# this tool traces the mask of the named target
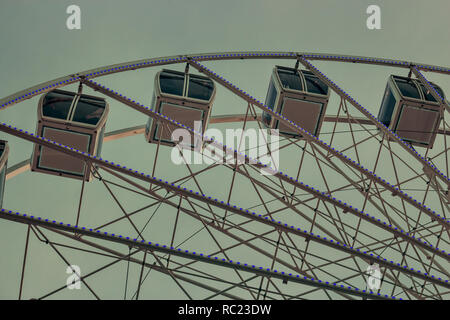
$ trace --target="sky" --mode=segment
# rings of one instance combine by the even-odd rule
[[[196,53],[235,51],[289,51],[346,54],[407,60],[443,66],[449,66],[450,39],[448,15],[450,4],[447,0],[398,0],[394,1],[366,0],[238,0],[219,1],[205,0],[133,0],[129,1],[113,0],[98,1],[80,0],[1,0],[0,5],[0,42],[2,46],[0,61],[0,98],[32,86],[62,76],[97,67],[146,58]],[[81,183],[74,180],[27,172],[7,181],[3,207],[26,212],[38,212],[43,216],[72,221],[77,209]],[[377,113],[387,77],[393,70],[389,68],[318,62],[334,80],[342,84],[373,112]],[[20,276],[27,226],[0,220],[0,299],[17,299]],[[64,283],[67,276],[64,265],[54,253],[33,236],[24,283],[24,298],[38,297]],[[269,77],[274,64],[283,63],[292,67],[292,61],[234,61],[212,62],[207,65],[264,101]],[[139,136],[104,144],[103,157],[114,159],[137,169],[149,171],[148,164],[153,162],[155,146],[150,146]],[[156,68],[116,74],[100,81],[146,104],[150,102]],[[82,223],[93,225],[101,223],[107,217],[120,216],[117,207],[98,181],[87,187],[88,194],[83,205]],[[0,112],[2,121],[33,132],[36,126],[38,96]],[[111,299],[122,298],[126,263],[121,263],[92,281],[93,286],[102,287],[102,297]],[[109,131],[144,124],[147,120],[142,115],[111,102],[111,111],[105,128]],[[243,114],[247,105],[219,87],[212,115]],[[0,138],[10,142],[9,166],[28,158],[32,149],[31,144],[0,132]],[[147,288],[143,293],[144,298],[183,298],[176,286],[162,276],[154,274],[152,286],[166,286],[162,293]],[[167,241],[166,229],[171,225],[168,217],[158,213],[152,223],[150,236]],[[68,30],[66,26],[66,8],[73,3],[81,8],[81,30]],[[369,30],[366,26],[366,8],[373,3],[381,8],[381,30]],[[92,298],[88,290],[63,290],[53,298],[67,299]],[[71,252],[73,261],[88,269],[101,265],[101,260],[92,260],[78,252]],[[158,165],[161,175],[173,178],[187,173],[161,161]],[[120,199],[132,210],[144,205],[146,201],[124,192]],[[204,178],[205,187],[213,193],[223,194],[216,177]],[[449,77],[434,74],[429,77],[450,93]],[[191,245],[209,248],[200,235]],[[139,267],[131,266],[132,281],[137,281]],[[127,224],[115,226],[123,232],[133,232]],[[245,201],[245,192],[236,195],[235,201]],[[192,224],[184,231],[187,235],[199,225]],[[216,126],[221,129],[239,126],[232,124]],[[163,150],[163,157],[169,157],[169,150]],[[184,71],[181,65],[172,68]],[[114,277],[121,274],[120,282]],[[68,86],[73,91],[77,86]]]

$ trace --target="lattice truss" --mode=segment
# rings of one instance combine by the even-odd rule
[[[128,167],[130,162],[120,160],[120,164],[55,142],[2,122],[0,130],[7,134],[66,154],[84,161],[93,177],[91,182],[55,177],[62,184],[75,182],[77,193],[68,192],[63,200],[71,204],[64,213],[52,211],[50,202],[48,212],[23,212],[16,208],[3,208],[0,217],[29,226],[20,236],[25,240],[25,251],[17,276],[20,298],[53,298],[66,291],[66,273],[44,283],[37,281],[32,296],[26,295],[35,281],[25,272],[32,272],[33,251],[42,252],[41,260],[66,267],[80,260],[84,262],[80,280],[88,298],[138,298],[246,299],[449,299],[449,187],[449,104],[428,82],[425,73],[450,74],[449,68],[385,59],[301,53],[259,52],[204,54],[148,59],[90,70],[38,85],[0,100],[3,109],[63,86],[82,84],[85,91],[90,88],[119,106],[130,107],[145,120],[150,117],[169,132],[182,127],[205,141],[205,145],[223,150],[228,161],[197,165],[186,163],[177,166],[169,161],[172,148],[158,144],[148,144],[151,154],[142,170]],[[212,79],[220,90],[230,91],[242,105],[242,114],[222,116],[212,115],[210,124],[233,124],[243,129],[264,127],[262,112],[267,113],[301,137],[280,135],[278,149],[274,149],[268,136],[259,142],[266,152],[253,159],[243,136],[237,138],[237,151],[199,133],[127,96],[127,89],[108,88],[97,78],[127,71],[182,63]],[[433,148],[412,146],[386,127],[359,102],[357,95],[344,92],[345,83],[336,83],[315,66],[316,60],[398,67],[420,81],[440,104],[442,117]],[[316,137],[290,119],[269,109],[264,103],[252,96],[251,88],[239,88],[239,79],[226,78],[205,66],[211,60],[283,59],[308,69],[331,89],[330,107],[324,117],[320,135]],[[144,125],[107,132],[103,142],[123,148],[118,140],[144,134]],[[6,187],[20,173],[39,182],[40,173],[25,173],[31,164],[29,159],[8,168]],[[379,265],[381,284],[379,290],[368,288],[368,266]],[[270,158],[275,152],[279,153],[279,167],[258,162]],[[139,159],[142,149],[130,153],[125,145],[123,159]],[[179,148],[182,157],[193,154]]]

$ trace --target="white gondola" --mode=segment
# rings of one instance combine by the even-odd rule
[[[7,163],[9,151],[9,149],[7,141],[1,140],[0,141],[0,208],[4,207],[3,206],[3,201],[5,186],[6,177]]]
[[[412,145],[432,148],[435,140],[442,116],[442,109],[440,105],[432,95],[419,80],[406,77],[391,75],[388,80],[378,116],[378,119],[386,126],[404,140]],[[439,86],[432,84],[438,93],[445,99],[444,93]]]
[[[207,127],[216,90],[214,82],[208,77],[164,69],[156,74],[153,95],[151,106],[154,110],[188,127],[194,129],[194,121],[202,121],[201,132],[203,134]],[[157,143],[173,146],[172,133],[177,127],[172,125],[167,126],[157,122],[153,118],[149,118],[145,130],[145,135],[148,142]],[[192,147],[194,142],[193,136],[191,137]]]
[[[100,156],[109,106],[105,99],[84,94],[79,94],[61,90],[54,90],[42,96],[39,102],[38,109],[38,121],[36,134],[57,142],[94,155]],[[51,174],[67,177],[90,180],[92,175],[90,168],[81,160],[61,152],[36,144],[33,150],[31,166],[31,170]]]
[[[312,134],[318,136],[321,128],[330,94],[328,86],[324,83],[310,71],[284,67],[276,66],[273,70],[270,80],[265,103],[267,107],[292,121]],[[301,138],[296,132],[266,112],[263,112],[263,121],[266,126],[273,129],[278,129],[281,134]]]

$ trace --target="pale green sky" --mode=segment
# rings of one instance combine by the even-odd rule
[[[191,53],[260,50],[321,52],[392,58],[449,66],[450,39],[448,14],[450,7],[449,0],[414,1],[410,0],[383,1],[377,0],[229,0],[225,1],[197,0],[129,0],[79,1],[57,0],[1,0],[0,5],[0,41],[1,45],[0,72],[0,98],[33,85],[62,76],[96,67],[145,58]],[[73,222],[77,208],[81,182],[27,172],[7,182],[3,207]],[[393,69],[341,64],[318,64],[338,83],[343,85],[364,105],[377,114],[386,79]],[[0,299],[17,299],[26,226],[0,220]],[[34,235],[25,277],[24,298],[37,297],[63,284],[66,278],[64,265],[48,246],[40,244]],[[272,66],[281,61],[231,61],[206,64],[263,101]],[[152,163],[155,149],[139,136],[104,145],[103,156],[149,173],[148,163]],[[112,75],[98,80],[147,105],[150,101],[156,68]],[[83,204],[82,225],[98,225],[105,221],[105,217],[119,217],[121,213],[98,181],[87,186],[88,196]],[[37,97],[0,112],[1,119],[18,127],[35,131]],[[122,298],[126,264],[122,263],[91,281],[93,287],[101,287],[102,298]],[[111,101],[111,111],[106,131],[142,124],[147,120],[142,115]],[[183,298],[182,294],[171,281],[155,272],[148,288],[143,291],[143,298]],[[246,104],[219,87],[213,114],[245,113]],[[33,145],[0,132],[0,138],[10,141],[10,166],[30,156]],[[152,219],[150,237],[167,243],[173,222],[160,212]],[[67,30],[66,25],[66,6],[77,3],[81,9],[81,30]],[[366,7],[374,3],[381,7],[381,30],[367,30],[366,25]],[[74,264],[78,264],[87,271],[109,260],[93,260],[87,255],[68,251]],[[92,298],[85,287],[81,290],[66,290],[53,297],[67,299]],[[221,173],[219,169],[214,177],[205,178],[204,182],[210,192],[227,197],[217,180]],[[127,194],[120,194],[129,211],[146,205],[145,199]],[[214,245],[206,241],[207,235],[204,231],[187,246],[207,251]],[[161,164],[159,175],[174,178],[187,174],[187,170],[174,170],[172,165]],[[450,92],[449,77],[430,75],[446,92]],[[179,231],[181,240],[201,225],[186,218],[188,229]],[[132,234],[132,229],[125,223],[116,225],[114,230]],[[140,268],[133,266],[131,272],[134,290]],[[233,201],[246,201],[246,194],[240,192]],[[243,251],[235,253],[244,256],[251,260],[252,255]],[[156,285],[167,289],[162,292],[152,290]],[[137,223],[145,223],[147,217],[139,217]],[[304,173],[313,180],[316,172]],[[175,66],[182,71],[185,66]],[[169,157],[166,149],[162,155]]]

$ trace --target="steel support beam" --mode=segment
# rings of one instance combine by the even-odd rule
[[[157,185],[168,191],[174,192],[182,196],[192,198],[219,208],[224,209],[244,217],[257,221],[275,228],[282,231],[295,234],[299,236],[322,244],[361,258],[371,260],[392,269],[396,269],[406,273],[422,276],[422,274],[416,272],[379,257],[372,256],[359,250],[316,235],[312,235],[305,230],[284,224],[280,221],[276,221],[272,219],[258,215],[254,212],[245,211],[241,208],[207,196],[168,182],[134,170],[85,153],[72,148],[41,137],[36,136],[27,132],[4,124],[0,124],[0,130],[18,137],[76,157],[89,163],[95,163],[101,166],[146,182]],[[437,250],[433,253],[443,256],[444,252]],[[428,281],[434,282],[430,276]],[[449,253],[445,258],[449,260]]]
[[[151,67],[181,63],[185,63],[189,59],[194,59],[200,61],[233,60],[256,59],[287,59],[296,60],[298,56],[302,56],[310,60],[320,60],[377,65],[408,69],[415,65],[420,70],[445,74],[450,74],[450,68],[439,66],[391,59],[345,55],[301,52],[259,51],[245,51],[243,52],[200,53],[198,54],[170,56],[137,60],[95,68],[45,82],[20,91],[4,98],[0,99],[0,109],[12,106],[22,101],[52,90],[56,88],[61,87],[78,82],[83,77],[94,78],[116,73]]]
[[[425,160],[425,158],[412,148],[404,141],[390,130],[365,108],[360,105],[359,103],[343,90],[335,83],[327,77],[318,69],[303,57],[299,56],[298,60],[307,68],[326,84],[342,98],[349,102],[353,106],[364,115],[381,131],[390,139],[396,142],[415,159],[435,174],[435,176],[445,183],[450,187],[450,179],[441,172],[432,164]],[[418,70],[413,67],[413,71]]]
[[[327,153],[332,154],[344,163],[360,172],[370,179],[404,200],[413,206],[422,211],[447,229],[450,229],[450,221],[434,213],[430,208],[423,205],[418,201],[414,199],[396,187],[380,177],[375,175],[370,171],[341,153],[336,149],[331,147],[291,121],[270,109],[256,99],[207,68],[195,61],[189,61],[189,63],[199,71],[210,77],[249,103],[253,104],[274,117],[295,132],[297,132],[310,142],[325,150]]]
[[[289,281],[328,290],[336,291],[355,296],[365,297],[371,299],[392,299],[393,297],[367,293],[365,290],[326,283],[317,279],[310,279],[306,277],[302,277],[278,271],[238,262],[205,255],[195,252],[172,248],[156,243],[141,241],[122,236],[80,227],[37,217],[11,212],[11,213],[3,209],[0,213],[0,218],[21,223],[42,226],[46,228],[56,229],[76,234],[80,234],[95,238],[122,244],[132,248],[153,252],[159,252],[210,264],[233,269],[239,270],[272,278]]]

